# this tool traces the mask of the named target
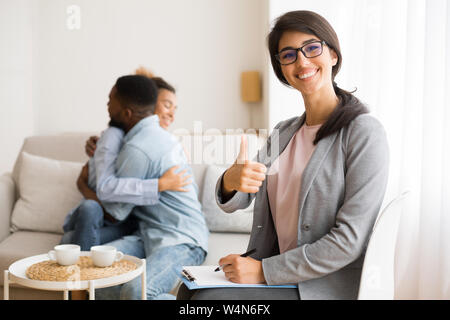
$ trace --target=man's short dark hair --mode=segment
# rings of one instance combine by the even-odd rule
[[[158,89],[154,81],[147,77],[140,75],[126,75],[118,78],[115,85],[117,97],[123,107],[126,107],[131,109],[138,114],[147,115],[149,113],[153,114],[155,110],[155,106],[158,94]]]

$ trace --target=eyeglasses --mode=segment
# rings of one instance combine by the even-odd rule
[[[298,52],[301,51],[303,55],[307,58],[313,58],[321,55],[323,51],[323,45],[327,45],[325,41],[315,41],[307,44],[299,48],[295,49],[285,49],[275,55],[278,62],[282,65],[288,65],[293,63],[297,61],[298,56]]]

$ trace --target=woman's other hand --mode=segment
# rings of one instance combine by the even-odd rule
[[[231,254],[225,257],[224,257],[219,260],[219,265],[224,266],[222,270],[225,274],[225,277],[230,281],[235,283],[258,284],[265,283],[265,279],[262,266],[262,262],[258,260],[254,259],[250,257],[242,257],[237,254]]]
[[[92,136],[86,141],[85,150],[85,151],[88,157],[93,157],[96,149],[96,144],[99,138],[98,136]]]
[[[174,173],[180,166],[174,166],[169,169],[159,178],[158,183],[158,191],[160,192],[168,190],[172,191],[176,191],[187,192],[188,190],[183,188],[184,186],[189,185],[193,181],[187,180],[193,176],[189,175],[185,175],[188,170],[184,170],[178,173]]]

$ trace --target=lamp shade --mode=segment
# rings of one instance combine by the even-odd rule
[[[244,102],[259,102],[261,99],[261,86],[259,72],[257,71],[246,71],[241,73],[241,97]]]

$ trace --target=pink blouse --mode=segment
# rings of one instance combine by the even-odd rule
[[[305,123],[293,137],[286,148],[274,162],[268,170],[267,187],[270,207],[275,225],[278,238],[280,253],[282,253],[297,247],[298,235],[299,205],[299,197],[301,184],[302,174],[315,148],[313,144],[316,134],[322,124],[308,127]]]

